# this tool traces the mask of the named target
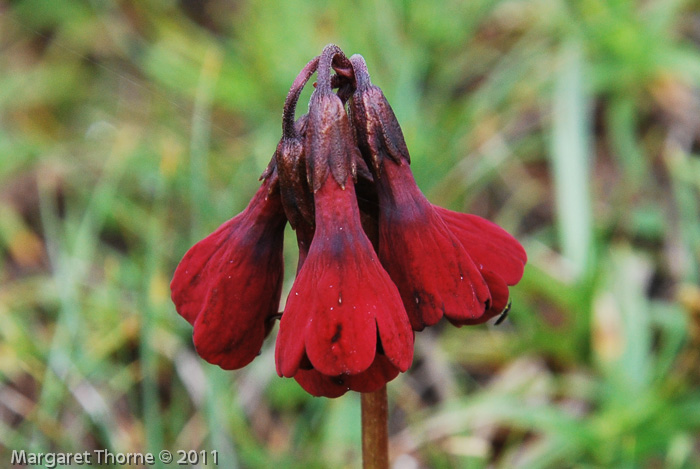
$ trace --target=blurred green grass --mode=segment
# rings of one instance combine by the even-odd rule
[[[19,0],[0,3],[0,462],[6,465],[12,449],[65,452],[107,448],[111,451],[219,450],[221,467],[360,467],[358,397],[352,394],[337,400],[315,399],[274,373],[272,339],[248,368],[228,373],[202,362],[192,351],[190,326],[174,312],[167,287],[175,266],[188,247],[245,206],[279,139],[282,103],[296,72],[328,42],[365,56],[374,82],[384,90],[404,129],[418,183],[434,203],[488,217],[517,235],[530,256],[524,280],[512,290],[514,307],[505,325],[456,329],[442,325],[418,335],[414,368],[390,384],[392,452],[396,467],[699,467],[700,459],[700,4],[688,1],[583,0],[572,2],[474,0],[470,1],[201,1]],[[288,249],[286,291],[292,282],[295,255]]]

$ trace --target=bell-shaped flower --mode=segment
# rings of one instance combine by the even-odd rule
[[[193,246],[185,255],[176,270],[171,285],[172,299],[179,314],[194,326],[193,341],[198,354],[204,359],[225,369],[236,369],[245,366],[257,356],[278,312],[283,278],[283,258],[282,251],[284,227],[286,223],[275,175],[267,178],[243,212],[223,224],[214,232]]]
[[[392,365],[402,371],[407,370],[412,361],[413,336],[399,293],[381,264],[361,226],[351,178],[344,189],[330,176],[315,194],[316,229],[309,251],[290,292],[281,321],[276,347],[277,370],[280,375],[290,377],[296,375],[307,356],[312,367],[323,375],[334,377],[357,375],[369,369],[378,353],[383,353]]]
[[[413,335],[398,290],[381,264],[367,236],[362,229],[353,181],[355,152],[351,128],[341,100],[331,91],[324,63],[325,50],[319,68],[318,86],[311,98],[305,146],[310,184],[314,194],[315,229],[310,247],[289,295],[281,321],[276,346],[276,362],[278,375],[289,377],[299,375],[300,384],[317,390],[319,394],[328,395],[318,383],[319,377],[309,370],[345,383],[341,385],[346,391],[354,377],[369,387],[369,381],[356,376],[382,364],[376,358],[381,354],[399,371],[407,370],[413,359]],[[382,375],[369,371],[373,378]]]
[[[449,229],[437,212],[419,190],[407,164],[397,164],[392,161],[385,161],[382,167],[383,171],[377,182],[380,208],[379,225],[379,255],[382,263],[399,289],[414,330],[419,330],[436,323],[444,316],[454,322],[473,320],[481,317],[486,309],[490,308],[491,296],[485,280],[465,248]]]
[[[282,136],[270,165],[262,175],[263,184],[245,210],[189,249],[177,268],[170,287],[178,313],[194,326],[193,339],[196,350],[203,358],[228,370],[243,367],[257,356],[276,319],[281,318],[275,350],[276,371],[280,376],[292,377],[313,396],[337,397],[348,391],[374,392],[409,368],[413,359],[414,332],[438,322],[443,316],[454,325],[478,324],[500,314],[503,319],[509,307],[509,287],[520,281],[527,258],[522,246],[500,227],[477,216],[457,213],[431,205],[418,188],[410,168],[410,156],[399,124],[381,89],[372,85],[361,55],[347,59],[337,46],[329,45],[303,68],[295,80],[285,101]],[[278,313],[283,277],[282,243],[287,220],[295,231],[299,250],[298,272],[282,314]],[[295,120],[297,100],[314,71],[319,73],[307,114]]]
[[[490,306],[491,300],[489,290],[483,277],[463,246],[447,227],[438,213],[417,187],[409,166],[410,159],[400,127],[391,107],[379,88],[372,85],[361,57],[355,55],[350,59],[355,69],[357,87],[352,99],[351,108],[358,145],[373,174],[379,201],[379,258],[399,289],[413,329],[419,330],[436,323],[445,315],[451,321],[458,322],[479,319]]]

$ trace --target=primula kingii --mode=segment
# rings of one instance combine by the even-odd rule
[[[254,359],[277,318],[281,317],[275,352],[278,375],[295,378],[304,389],[316,396],[338,397],[349,390],[372,393],[409,368],[412,362],[414,333],[435,324],[443,317],[456,326],[480,324],[504,312],[509,306],[509,287],[520,281],[527,258],[523,247],[502,228],[478,216],[455,212],[432,205],[418,189],[410,168],[410,157],[399,123],[381,90],[371,83],[364,59],[359,54],[348,59],[337,46],[330,45],[299,72],[285,103],[281,138],[271,162],[261,177],[263,184],[246,209],[188,250],[176,270],[170,288],[178,313],[194,326],[194,347],[203,358],[226,369],[239,369]],[[283,279],[282,243],[287,220],[295,231],[299,250],[298,273],[282,313],[278,313]],[[294,120],[299,94],[315,71],[318,79],[306,114]]]

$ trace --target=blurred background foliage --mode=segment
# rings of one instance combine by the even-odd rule
[[[183,0],[15,0],[0,3],[0,462],[8,464],[10,450],[79,451],[105,448],[115,452],[174,450],[219,450],[221,467],[359,467],[359,397],[353,394],[334,400],[313,398],[274,373],[272,338],[250,367],[227,373],[200,360],[193,351],[190,326],[173,311],[168,286],[173,270],[188,247],[244,208],[279,140],[283,100],[298,70],[330,41],[366,58],[374,82],[384,90],[404,128],[418,183],[433,203],[491,218],[522,240],[530,258],[523,281],[512,290],[513,308],[505,324],[458,329],[440,325],[417,335],[415,366],[390,384],[392,458],[396,467],[612,467],[691,468],[700,466],[700,4],[681,0],[470,0],[286,1]],[[286,292],[294,279],[295,253],[288,249]]]

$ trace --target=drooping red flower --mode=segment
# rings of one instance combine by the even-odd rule
[[[375,356],[374,360],[368,369],[357,374],[325,375],[314,369],[307,356],[304,357],[294,378],[306,391],[315,396],[338,397],[349,390],[360,392],[372,392],[377,390],[393,379],[399,374],[400,370],[390,362],[382,352],[380,343],[377,348],[379,352]],[[304,224],[300,224],[296,230],[299,255],[298,274],[306,260],[314,233],[312,228]]]
[[[325,395],[332,392],[324,387],[324,382],[339,392],[343,389],[373,387],[366,374],[379,381],[395,377],[395,371],[384,365],[382,355],[399,371],[406,371],[412,362],[413,335],[398,291],[381,264],[361,225],[353,181],[355,152],[350,125],[341,100],[331,91],[319,70],[319,85],[312,96],[305,144],[309,177],[314,194],[315,231],[308,253],[291,290],[281,321],[276,347],[277,370],[280,375],[290,377],[301,373],[297,379],[304,386]]]
[[[462,244],[447,227],[440,216],[418,188],[408,165],[410,159],[400,127],[390,106],[380,89],[372,85],[361,57],[353,56],[351,60],[354,66],[357,85],[351,107],[359,147],[373,172],[379,200],[379,255],[382,263],[399,289],[413,329],[418,331],[437,322],[444,316],[455,322],[473,320],[481,317],[486,309],[490,309],[491,297],[486,282]]]
[[[491,302],[491,295],[483,277],[462,244],[447,227],[437,212],[417,188],[407,164],[398,164],[387,160],[382,167],[382,173],[377,184],[380,203],[379,230],[380,234],[379,253],[382,262],[399,289],[414,329],[419,330],[436,323],[444,316],[451,321],[462,321],[480,318]]]
[[[333,178],[328,178],[315,194],[316,214],[316,229],[309,252],[290,293],[280,325],[276,351],[277,370],[280,375],[290,377],[296,374],[306,355],[313,368],[326,376],[355,375],[366,371],[374,361],[378,348],[399,371],[407,370],[412,361],[412,333],[398,291],[381,265],[360,225],[353,184],[350,179],[344,190]]]
[[[520,281],[527,255],[518,242],[498,226],[474,215],[462,214],[431,205],[418,188],[410,169],[410,158],[398,121],[380,89],[371,84],[363,59],[358,55],[349,60],[333,44],[306,65],[298,75],[285,102],[282,137],[263,178],[262,186],[244,211],[191,248],[177,267],[170,289],[178,312],[194,326],[194,345],[201,357],[226,369],[240,368],[255,358],[275,320],[282,316],[275,351],[276,370],[281,376],[292,377],[313,396],[338,397],[349,390],[372,393],[408,369],[412,361],[414,332],[439,321],[443,316],[456,326],[481,323],[506,311],[510,304],[508,287]],[[282,239],[287,220],[296,233],[299,253],[297,275],[282,315],[278,314],[282,282]],[[295,120],[295,108],[303,87],[317,69],[318,79],[307,114]]]
[[[303,358],[298,371],[294,374],[294,378],[306,391],[315,396],[334,397],[339,397],[349,390],[360,392],[374,392],[396,377],[400,371],[397,367],[393,365],[381,351],[381,344],[378,344],[379,353],[376,354],[374,360],[368,369],[357,374],[324,375],[313,367],[307,356]],[[306,260],[314,233],[312,228],[302,223],[296,228],[297,240],[299,251],[299,262],[297,270],[298,275]],[[352,286],[348,289],[352,292]]]
[[[179,314],[194,326],[193,339],[196,350],[202,358],[225,369],[241,368],[253,360],[260,350],[264,339],[270,331],[278,311],[283,277],[283,261],[282,250],[284,227],[286,223],[275,175],[266,179],[245,210],[237,216],[221,225],[216,231],[193,246],[185,255],[176,270],[171,285],[172,299]]]

